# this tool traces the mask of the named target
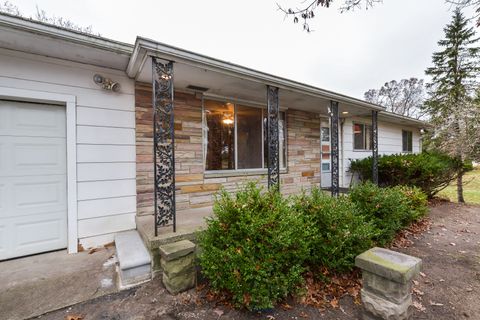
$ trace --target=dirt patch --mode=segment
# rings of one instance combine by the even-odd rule
[[[445,203],[439,203],[431,208],[429,229],[420,235],[414,232],[406,235],[409,241],[403,242],[397,250],[423,259],[423,273],[416,280],[414,287],[415,314],[413,319],[480,319],[480,255],[480,207]],[[151,282],[134,289],[96,299],[48,314],[44,315],[39,319],[65,319],[67,315],[81,316],[82,320],[99,319],[119,320],[128,319],[157,319],[162,320],[205,319],[238,319],[242,320],[253,319],[285,320],[290,319],[308,319],[347,320],[359,318],[360,307],[348,296],[340,300],[337,308],[329,308],[325,310],[303,305],[290,301],[274,309],[256,313],[233,310],[228,307],[209,302],[194,290],[177,296],[171,296],[165,290],[158,278]]]

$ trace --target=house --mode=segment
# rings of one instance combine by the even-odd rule
[[[132,45],[7,15],[0,16],[0,260],[64,248],[71,252],[112,242],[115,233],[136,228],[140,217],[147,216],[152,230],[165,224],[180,223],[190,216],[210,210],[215,192],[223,187],[232,192],[243,182],[253,180],[279,187],[282,193],[290,194],[319,185],[331,188],[334,194],[342,187],[349,187],[352,178],[347,171],[350,160],[379,154],[421,151],[421,130],[424,122],[388,113],[382,107],[344,95],[261,72],[140,37]]]

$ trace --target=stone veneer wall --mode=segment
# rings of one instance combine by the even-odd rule
[[[202,100],[193,94],[180,92],[175,92],[175,140],[176,190],[177,210],[211,206],[214,194],[223,186],[227,191],[235,191],[244,182],[254,180],[266,185],[266,175],[246,175],[222,177],[206,177],[204,173],[202,143]],[[320,184],[320,119],[318,114],[291,109],[287,109],[287,171],[281,174],[281,191],[285,194],[291,194]],[[136,132],[137,190],[137,215],[153,214],[153,164],[152,93],[150,84],[137,82],[135,88]]]

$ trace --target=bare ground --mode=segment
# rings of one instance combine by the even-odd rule
[[[432,221],[431,229],[420,235],[410,236],[413,243],[410,247],[397,250],[423,259],[423,272],[414,283],[415,319],[480,319],[480,207],[447,203],[443,203],[431,208],[430,216]],[[334,320],[359,319],[360,306],[354,304],[352,298],[348,297],[341,299],[339,308],[322,310],[288,301],[292,308],[278,307],[276,309],[260,313],[233,310],[227,307],[207,302],[195,290],[173,297],[166,292],[158,278],[151,282],[134,289],[102,297],[38,317],[42,319],[74,319],[90,320],[95,319],[123,320],[128,319],[156,319],[160,320],[187,319],[239,319],[243,320],[254,319],[284,320],[289,319],[319,319]]]

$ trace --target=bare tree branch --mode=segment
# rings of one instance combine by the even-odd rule
[[[302,19],[303,30],[309,32],[313,31],[310,28],[309,21],[315,17],[315,12],[318,7],[322,7],[329,8],[334,1],[335,0],[310,0],[301,8],[286,8],[282,6],[277,3],[278,9],[284,13],[286,17],[288,16],[293,17],[293,22],[297,23]],[[364,5],[366,10],[375,4],[384,1],[382,0],[343,0],[344,2],[340,9],[341,13],[359,8],[360,8]]]
[[[425,117],[425,112],[421,109],[425,98],[425,89],[423,79],[411,78],[409,79],[403,79],[398,82],[393,80],[384,84],[379,90],[373,89],[368,90],[364,95],[365,100],[386,107],[388,111],[398,114],[418,119],[421,119]]]
[[[293,17],[293,22],[298,23],[302,21],[303,30],[310,32],[312,31],[310,27],[309,22],[315,17],[315,13],[318,8],[321,7],[329,8],[335,0],[304,0],[300,8],[289,8],[282,6],[277,3],[278,9],[284,13],[286,17]],[[340,8],[341,13],[363,7],[366,9],[372,8],[375,4],[383,2],[383,0],[342,0],[343,2]],[[480,0],[445,0],[446,2],[458,7],[474,7],[476,13],[475,17],[477,20],[477,26],[480,26]]]
[[[6,2],[0,3],[0,13],[5,13],[11,15],[20,17],[45,23],[79,32],[94,35],[100,36],[100,34],[96,33],[92,30],[92,26],[84,27],[77,24],[68,19],[62,17],[58,17],[54,15],[48,15],[45,11],[36,6],[36,15],[33,17],[27,17],[21,12],[17,6],[8,1],[4,1]]]

